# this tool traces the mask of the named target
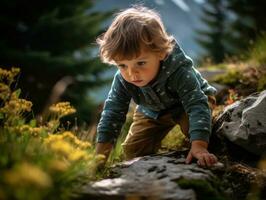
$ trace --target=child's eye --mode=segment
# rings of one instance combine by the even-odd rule
[[[126,66],[127,65],[121,64],[116,66],[118,66],[118,68],[123,69],[127,68],[126,67]]]
[[[146,64],[146,62],[144,61],[139,61],[141,62],[137,62],[138,66],[141,66]]]

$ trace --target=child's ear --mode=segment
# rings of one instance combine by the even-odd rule
[[[160,60],[164,60],[167,55],[167,53],[165,52],[160,52],[159,55],[158,55]]]

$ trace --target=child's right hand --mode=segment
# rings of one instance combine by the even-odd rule
[[[188,164],[192,161],[193,157],[197,159],[198,160],[197,163],[199,166],[206,167],[210,167],[217,163],[218,161],[215,155],[208,152],[207,147],[208,147],[208,143],[204,141],[198,140],[193,140],[192,143],[191,148],[186,159],[186,163]]]

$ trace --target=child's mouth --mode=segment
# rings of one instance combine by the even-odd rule
[[[141,83],[143,81],[141,80],[135,80],[131,82],[135,83]]]

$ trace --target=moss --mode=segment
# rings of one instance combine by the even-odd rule
[[[223,75],[221,75],[215,76],[217,77],[213,80],[216,82],[230,86],[234,87],[235,86],[239,84],[241,84],[240,81],[242,78],[240,71],[234,70],[229,70],[231,71],[227,71],[229,72]]]
[[[182,178],[177,181],[178,185],[183,189],[193,189],[196,193],[197,199],[200,200],[226,200],[225,196],[219,192],[218,191],[215,186],[211,185],[212,184],[205,180],[189,180]],[[218,189],[218,185],[217,183],[217,187]]]

